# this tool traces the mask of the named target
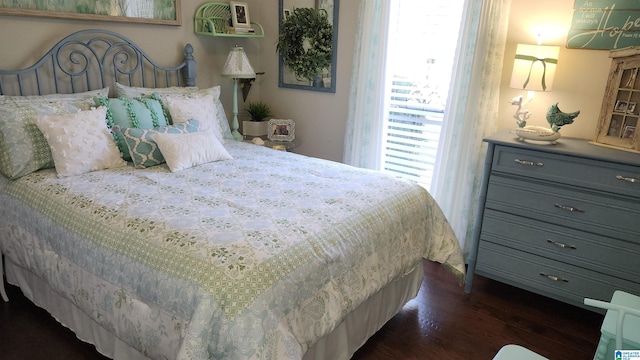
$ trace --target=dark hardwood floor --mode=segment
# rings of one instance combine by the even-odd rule
[[[380,359],[479,359],[491,359],[503,345],[511,343],[522,345],[550,359],[583,360],[592,358],[599,338],[599,329],[603,316],[599,314],[549,299],[481,277],[476,277],[472,293],[468,295],[456,283],[451,275],[438,264],[425,262],[427,275],[417,298],[411,301],[352,357],[359,360]],[[92,346],[77,340],[72,332],[60,325],[43,310],[36,307],[22,296],[20,290],[13,286],[6,286],[10,301],[4,304],[0,299],[0,359],[7,360],[27,359],[32,360],[44,359],[53,360],[103,359]]]

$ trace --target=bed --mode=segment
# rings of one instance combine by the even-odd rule
[[[437,204],[421,186],[381,173],[232,140],[225,112],[219,99],[220,88],[195,89],[195,67],[192,45],[183,46],[184,61],[175,66],[160,66],[132,41],[114,32],[86,29],[63,38],[34,65],[20,70],[0,70],[0,208],[0,248],[7,282],[20,287],[24,295],[106,356],[118,359],[346,359],[418,293],[423,277],[423,259],[440,262],[452,272],[452,282],[464,279],[464,264],[458,242]],[[184,109],[184,105],[205,99],[207,112],[195,115]],[[129,127],[113,121],[119,116],[129,117]],[[104,143],[103,120],[111,143]],[[115,150],[119,158],[101,159]],[[153,104],[161,104],[162,110],[152,111]],[[100,144],[86,142],[95,135]],[[18,132],[14,122],[23,121]],[[159,150],[165,161],[154,156]]]

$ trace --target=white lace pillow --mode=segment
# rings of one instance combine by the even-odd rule
[[[224,142],[217,123],[215,104],[211,95],[190,98],[191,97],[176,96],[167,96],[165,99],[167,107],[171,115],[172,120],[174,124],[183,123],[194,118],[199,121],[201,130],[212,130],[217,139],[221,142]]]
[[[64,177],[71,176],[99,170],[122,166],[126,166],[126,162],[121,158],[120,153],[111,133],[108,129],[105,120],[107,110],[104,106],[99,108],[70,114],[60,114],[39,116],[35,118],[35,123],[43,134],[50,148],[58,177]]]
[[[171,172],[187,169],[198,165],[221,160],[233,159],[231,156],[217,139],[212,129],[200,132],[179,134],[163,133],[159,133],[150,135],[152,139],[156,142]]]

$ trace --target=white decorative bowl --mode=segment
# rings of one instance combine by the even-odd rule
[[[542,142],[555,143],[561,136],[559,132],[555,132],[549,128],[538,126],[528,126],[523,128],[519,128],[515,130],[515,134],[517,135],[520,140],[528,140],[538,142]]]

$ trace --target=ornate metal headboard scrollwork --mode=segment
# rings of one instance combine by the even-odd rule
[[[195,86],[196,66],[193,54],[193,47],[188,43],[184,48],[184,58],[181,64],[169,67],[160,65],[152,59],[137,45],[125,37],[114,32],[103,30],[90,29],[76,32],[62,39],[34,64],[27,68],[16,70],[0,70],[0,95],[42,95],[56,93],[75,93],[99,89],[108,86],[114,91],[116,82],[129,86],[160,88],[172,86]]]

